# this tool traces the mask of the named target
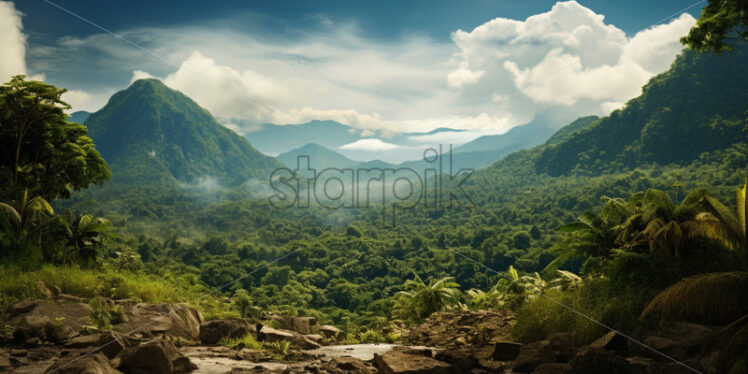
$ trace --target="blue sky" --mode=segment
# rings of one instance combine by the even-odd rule
[[[82,21],[41,0],[0,2],[0,22],[3,26],[3,49],[10,52],[0,59],[0,73],[24,72],[72,90],[66,97],[77,109],[97,110],[113,92],[125,88],[134,78],[156,76],[172,87],[185,92],[209,110],[225,125],[243,133],[262,123],[296,123],[316,119],[333,119],[366,130],[390,132],[427,130],[448,125],[469,130],[466,136],[501,132],[541,115],[561,124],[581,115],[607,113],[635,95],[646,80],[667,68],[681,48],[677,41],[697,19],[701,4],[667,19],[696,1],[481,1],[215,1],[50,1],[108,29],[164,58],[157,58]]]

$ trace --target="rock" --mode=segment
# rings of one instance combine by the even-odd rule
[[[681,361],[690,358],[700,350],[701,346],[711,339],[717,328],[696,324],[679,322],[669,324],[656,333],[642,340],[644,344],[677,360]],[[653,358],[656,360],[662,360],[663,356],[641,346],[636,346],[634,353],[644,356]]]
[[[8,319],[12,318],[20,314],[26,313],[30,311],[38,305],[42,301],[37,299],[27,299],[13,305],[8,311]]]
[[[397,352],[402,353],[408,355],[419,355],[431,358],[434,356],[433,352],[430,348],[422,347],[398,346],[392,348],[391,352]]]
[[[157,304],[138,303],[134,304],[128,303],[117,304],[122,308],[123,313],[126,317],[126,321],[114,326],[114,330],[120,333],[127,333],[131,331],[136,330],[143,334],[153,336],[160,336],[164,335],[174,338],[182,338],[195,341],[200,341],[200,326],[204,321],[203,317],[196,309],[180,304],[161,303]]]
[[[304,335],[304,337],[315,342],[319,343],[325,339],[322,335],[316,334],[306,334],[308,335]]]
[[[516,318],[511,311],[460,311],[458,312],[437,312],[428,317],[426,321],[415,327],[404,337],[404,341],[410,344],[437,347],[452,347],[467,346],[486,343],[486,337],[491,337],[498,340],[506,340],[511,338],[511,328]]]
[[[84,348],[89,347],[98,346],[100,337],[99,335],[81,335],[83,336],[78,336],[68,340],[63,347],[69,349]]]
[[[198,369],[197,365],[191,362],[189,358],[183,356],[181,357],[177,357],[173,362],[174,369],[174,373],[188,373],[197,369]]]
[[[23,342],[35,338],[41,341],[50,341],[60,343],[76,335],[83,326],[92,324],[89,318],[91,308],[87,304],[59,299],[52,300],[25,300],[11,307],[7,324],[15,327],[14,336],[15,342]]]
[[[55,349],[36,349],[28,352],[27,356],[28,360],[33,361],[40,361],[49,360],[53,358],[58,357],[59,351]]]
[[[328,325],[322,325],[319,329],[320,334],[321,334],[326,338],[330,339],[334,341],[338,341],[345,338],[345,333],[339,329],[334,326]]]
[[[436,354],[436,359],[453,365],[453,369],[456,374],[470,373],[473,368],[479,367],[479,360],[476,356],[476,347],[464,347],[460,348],[454,348],[446,349]]]
[[[288,341],[297,346],[303,349],[316,349],[321,347],[321,345],[313,341],[298,333],[292,331],[277,329],[267,326],[261,326],[258,331],[257,334],[259,340],[271,342],[280,341]]]
[[[593,348],[609,350],[618,352],[625,355],[628,351],[628,339],[627,339],[613,330],[595,341],[588,345]]]
[[[204,344],[217,344],[222,338],[238,338],[246,336],[250,334],[254,336],[257,332],[255,327],[249,324],[245,319],[234,319],[216,320],[207,322],[200,325],[200,341]]]
[[[577,374],[591,374],[598,373],[621,374],[630,374],[632,369],[628,362],[623,357],[619,356],[612,352],[597,348],[586,347],[581,349],[573,359],[569,363],[572,368],[572,373]]]
[[[542,340],[521,346],[519,353],[515,359],[513,367],[515,371],[525,372],[529,372],[541,364],[546,363],[564,363],[569,361],[574,356],[575,350],[568,334],[550,334],[547,340]]]
[[[748,346],[748,313],[746,315],[724,327],[716,331],[699,350],[698,355],[699,366],[706,368],[705,372],[712,373],[716,373],[741,372],[739,368],[740,365],[748,366],[748,351],[744,348]],[[748,372],[747,369],[742,372]]]
[[[305,317],[283,316],[275,316],[274,319],[280,323],[282,329],[293,331],[302,334],[310,334],[312,327],[317,325],[317,321],[315,317]]]
[[[51,366],[45,370],[45,373],[66,374],[121,374],[121,372],[113,368],[108,360],[102,354],[92,354],[76,360],[69,358],[59,360]]]
[[[536,367],[532,372],[532,374],[572,374],[572,368],[569,364],[561,363],[545,363]]]
[[[499,341],[493,344],[493,349],[491,353],[491,358],[496,361],[509,361],[515,359],[518,355],[522,346],[522,344],[514,342],[503,341]]]
[[[0,370],[10,369],[11,365],[10,356],[7,352],[0,350]]]
[[[370,374],[375,371],[364,362],[355,358],[345,357],[333,357],[332,359],[322,364],[320,368],[332,374]]]
[[[182,355],[170,341],[163,339],[159,339],[132,347],[125,349],[116,357],[112,361],[116,363],[118,369],[126,373],[149,374],[166,374],[184,372],[176,370],[185,370],[189,371],[192,366],[187,358]]]
[[[399,352],[391,352],[380,354],[374,353],[374,363],[381,374],[452,374],[452,366],[446,363],[421,355],[409,355]]]
[[[97,343],[99,347],[99,351],[104,354],[107,358],[111,359],[115,357],[120,352],[128,347],[128,345],[124,339],[117,333],[113,331],[107,331],[100,334]]]

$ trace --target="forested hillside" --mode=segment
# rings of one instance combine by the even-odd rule
[[[221,125],[206,111],[185,95],[169,88],[157,80],[137,80],[125,90],[114,94],[105,107],[89,116],[85,122],[91,136],[114,171],[114,183],[173,185],[178,182],[197,183],[203,178],[213,178],[228,186],[241,184],[252,178],[266,178],[280,163],[270,157],[261,154],[244,139]]]
[[[745,141],[748,135],[745,131],[746,108],[745,99],[748,95],[748,71],[745,64],[748,47],[745,43],[737,43],[733,52],[720,55],[703,54],[687,50],[675,60],[670,70],[653,78],[643,89],[642,95],[629,101],[625,108],[616,111],[575,136],[543,151],[536,163],[537,171],[559,176],[576,170],[582,173],[592,173],[613,172],[649,163],[687,163],[695,159],[703,152],[725,149],[735,142]]]

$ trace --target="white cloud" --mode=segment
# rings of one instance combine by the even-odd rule
[[[573,1],[557,2],[550,11],[532,16],[523,21],[497,18],[477,27],[471,33],[459,29],[451,36],[461,51],[455,57],[458,68],[447,76],[451,87],[460,88],[467,94],[491,98],[504,108],[522,106],[522,100],[530,99],[532,105],[529,110],[537,113],[543,110],[565,109],[580,114],[606,114],[640,93],[643,85],[654,75],[665,70],[682,49],[679,40],[696,21],[691,15],[684,14],[666,24],[643,30],[629,39],[621,29],[604,22],[604,17]]]
[[[369,138],[371,139],[363,139],[338,147],[342,150],[361,151],[389,151],[398,150],[404,147],[394,144],[385,142],[379,139]]]
[[[269,78],[250,70],[240,72],[228,66],[218,65],[213,59],[205,57],[199,52],[193,52],[189,58],[182,63],[177,71],[167,76],[163,81],[166,85],[182,92],[189,96],[218,116],[226,118],[238,118],[260,122],[267,120],[274,110],[275,104],[284,100],[291,95],[285,89]]]
[[[62,99],[73,107],[67,112],[83,111],[94,112],[103,107],[113,93],[112,91],[106,91],[95,94],[80,90],[69,90],[62,95]]]
[[[21,30],[23,30],[20,12],[16,10],[13,2],[6,2],[2,1],[0,4],[0,49],[3,51],[0,54],[0,83],[7,82],[12,76],[20,74],[26,74],[25,52],[26,48],[26,37]]]
[[[130,81],[130,85],[131,84],[137,80],[144,79],[151,79],[156,78],[156,77],[149,73],[141,70],[135,70]]]
[[[302,33],[264,33],[258,30],[244,31],[229,28],[220,19],[198,25],[120,30],[116,32],[163,57],[175,68],[103,33],[84,38],[64,37],[58,45],[37,47],[33,66],[63,66],[67,69],[85,65],[91,72],[115,70],[133,72],[132,79],[158,76],[168,85],[189,95],[235,132],[245,133],[264,123],[295,124],[317,119],[337,121],[385,138],[399,132],[428,131],[437,127],[452,127],[476,133],[502,132],[540,116],[559,126],[581,115],[605,114],[635,96],[649,78],[667,68],[681,48],[677,41],[695,21],[689,14],[629,37],[595,12],[573,1],[555,3],[551,10],[520,20],[496,18],[469,31],[457,30],[447,42],[407,34],[396,40],[382,41],[368,38],[353,24],[318,16],[321,28]]]

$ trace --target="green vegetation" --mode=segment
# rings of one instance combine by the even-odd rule
[[[236,338],[223,338],[218,344],[229,347],[235,347],[240,346],[252,349],[263,349],[263,344],[255,340],[253,336],[249,335],[244,336]]]
[[[732,50],[730,39],[737,33],[737,37],[748,41],[748,3],[740,0],[709,0],[709,4],[703,9],[696,26],[692,28],[687,36],[682,38],[681,42],[695,50],[704,52],[709,51],[719,52]]]
[[[718,56],[684,52],[669,71],[656,77],[626,107],[604,118],[585,117],[569,125],[544,145],[512,154],[475,174],[463,187],[476,206],[431,207],[423,204],[400,212],[395,227],[380,226],[384,206],[374,203],[367,209],[274,209],[248,179],[261,177],[280,163],[256,152],[247,142],[224,128],[187,97],[152,80],[138,81],[112,98],[107,106],[84,121],[111,167],[113,178],[106,186],[66,195],[108,178],[108,169],[86,136],[86,127],[65,121],[59,88],[16,79],[3,86],[0,114],[13,119],[10,94],[26,86],[50,97],[36,102],[20,101],[23,111],[51,112],[47,131],[73,137],[65,141],[49,143],[47,134],[22,137],[20,157],[3,158],[0,211],[0,311],[27,297],[44,297],[51,288],[92,299],[92,320],[101,328],[116,323],[118,311],[106,299],[130,298],[150,302],[191,302],[209,319],[241,316],[258,320],[264,311],[317,317],[322,324],[333,323],[345,331],[351,342],[375,342],[396,340],[403,322],[416,323],[441,310],[512,308],[519,315],[514,334],[523,341],[541,338],[551,332],[573,329],[582,342],[599,337],[603,329],[556,303],[563,303],[610,326],[635,334],[664,318],[726,320],[734,311],[705,312],[705,304],[737,290],[729,277],[745,274],[747,264],[745,179],[748,175],[748,143],[745,100],[748,77],[744,68],[748,49],[741,43],[731,53]],[[24,155],[43,149],[65,160],[40,169]],[[15,132],[3,122],[0,142],[19,144]],[[692,309],[679,310],[682,294],[701,299]],[[266,346],[278,356],[286,356],[288,346]],[[254,346],[258,343],[244,338],[223,344]],[[704,296],[704,286],[720,287],[721,292]],[[495,274],[459,255],[502,272]],[[201,183],[201,177],[214,177],[218,184]],[[689,278],[706,272],[721,274]],[[743,186],[735,199],[735,186]]]

